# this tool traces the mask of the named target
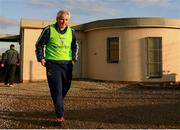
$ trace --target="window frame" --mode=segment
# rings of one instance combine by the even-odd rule
[[[149,37],[145,38],[147,39],[147,77],[150,78],[161,78],[163,74],[162,71],[163,70],[162,65],[162,37]],[[153,41],[153,42],[151,41],[150,43],[150,39],[154,40]],[[158,43],[157,41],[158,39]]]
[[[107,40],[107,63],[119,63],[119,59],[120,55],[119,50],[120,52],[120,42],[119,37],[108,37]],[[113,52],[112,44],[114,44],[113,41],[113,40],[117,40],[118,42],[117,41],[118,45],[118,49],[116,48],[117,49],[113,51],[115,51],[119,52],[117,53],[118,57],[116,60],[116,57],[114,61],[114,58],[112,56],[112,52],[113,54],[112,50]]]

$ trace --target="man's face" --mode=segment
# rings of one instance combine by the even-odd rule
[[[65,28],[67,25],[68,27],[69,17],[67,14],[63,14],[57,18],[57,22],[59,27],[61,28]]]

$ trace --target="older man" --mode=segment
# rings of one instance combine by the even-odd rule
[[[41,64],[42,66],[46,67],[46,73],[49,87],[55,110],[57,118],[56,121],[60,123],[64,122],[64,104],[63,100],[65,97],[69,89],[71,84],[72,76],[73,65],[77,60],[78,46],[76,40],[75,31],[70,27],[68,25],[70,17],[70,12],[66,10],[62,10],[57,13],[56,19],[56,23],[45,27],[40,36],[36,44],[36,53],[37,59]],[[45,47],[45,57],[44,54],[44,45]]]

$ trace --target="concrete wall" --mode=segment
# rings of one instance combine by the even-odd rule
[[[21,55],[23,60],[22,61],[22,73],[21,79],[22,77],[23,81],[35,81],[46,80],[46,75],[45,68],[38,62],[37,61],[35,53],[35,45],[42,31],[42,29],[32,28],[24,28],[23,31],[22,51],[22,55]],[[77,35],[77,39],[79,43],[79,54],[77,63],[74,65],[73,70],[73,78],[79,78],[86,77],[86,68],[85,63],[86,61],[84,53],[85,53],[85,46],[82,46],[82,44],[85,44],[84,34],[81,32],[77,32],[78,36]]]
[[[118,28],[120,29],[101,29],[89,31],[87,33],[87,57],[88,61],[87,68],[87,77],[89,78],[105,80],[131,81],[162,81],[173,80],[180,81],[180,66],[180,62],[178,50],[180,49],[180,29],[164,28],[128,28],[124,29]],[[162,37],[162,42],[163,48],[162,46],[163,56],[163,67],[164,75],[162,78],[148,79],[146,75],[147,73],[147,67],[146,63],[147,59],[147,46],[146,37]],[[107,63],[107,56],[106,52],[107,40],[108,37],[119,37],[120,45],[119,51],[120,58],[119,63]],[[174,78],[174,73],[176,75]]]
[[[46,80],[46,71],[44,67],[38,62],[37,61],[35,53],[35,45],[41,33],[43,28],[48,25],[52,23],[54,23],[54,21],[36,20],[23,19],[21,22],[21,49],[20,47],[21,55],[21,66],[20,79],[22,82],[31,81],[37,81]],[[76,65],[74,66],[73,77],[78,78],[82,78],[80,77],[85,76],[85,74],[84,70],[81,70],[81,68],[84,69],[85,67],[84,65],[83,67],[81,61],[84,62],[84,60],[80,55],[80,59]],[[81,32],[79,32],[78,38],[81,43],[81,44],[86,42],[85,41]],[[71,26],[76,25],[76,23],[70,23]],[[81,50],[84,50],[82,47]],[[84,53],[83,51],[82,53]]]
[[[131,19],[122,19],[95,21],[95,22],[74,26],[72,27],[76,28],[77,38],[80,46],[79,51],[79,60],[74,67],[73,76],[76,78],[85,78],[103,80],[128,81],[176,81],[180,82],[180,53],[177,51],[180,50],[180,21],[175,19],[158,19],[154,18],[142,19]],[[37,61],[35,55],[35,44],[41,32],[43,27],[53,22],[50,21],[35,21],[23,20],[21,27],[21,35],[22,39],[21,48],[21,59],[23,59],[21,65],[21,81],[29,81],[44,80],[46,79],[45,68],[40,65]],[[161,78],[147,79],[147,44],[146,37],[162,37],[162,42],[163,66],[164,76]],[[113,64],[107,63],[107,37],[119,37],[120,44],[119,49],[119,63]]]
[[[24,36],[22,48],[23,62],[22,60],[23,64],[22,76],[23,81],[33,81],[44,80],[46,79],[45,68],[39,63],[37,61],[35,54],[35,44],[42,30],[43,29],[24,29],[23,32],[23,36]]]

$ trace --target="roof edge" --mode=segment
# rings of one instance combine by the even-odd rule
[[[153,27],[170,28],[180,28],[180,19],[170,18],[151,17],[150,17],[137,17],[133,18],[125,18],[111,19],[99,20],[83,24],[76,26],[74,26],[75,29],[83,31],[89,31],[98,29],[111,28],[124,28],[141,27]]]

